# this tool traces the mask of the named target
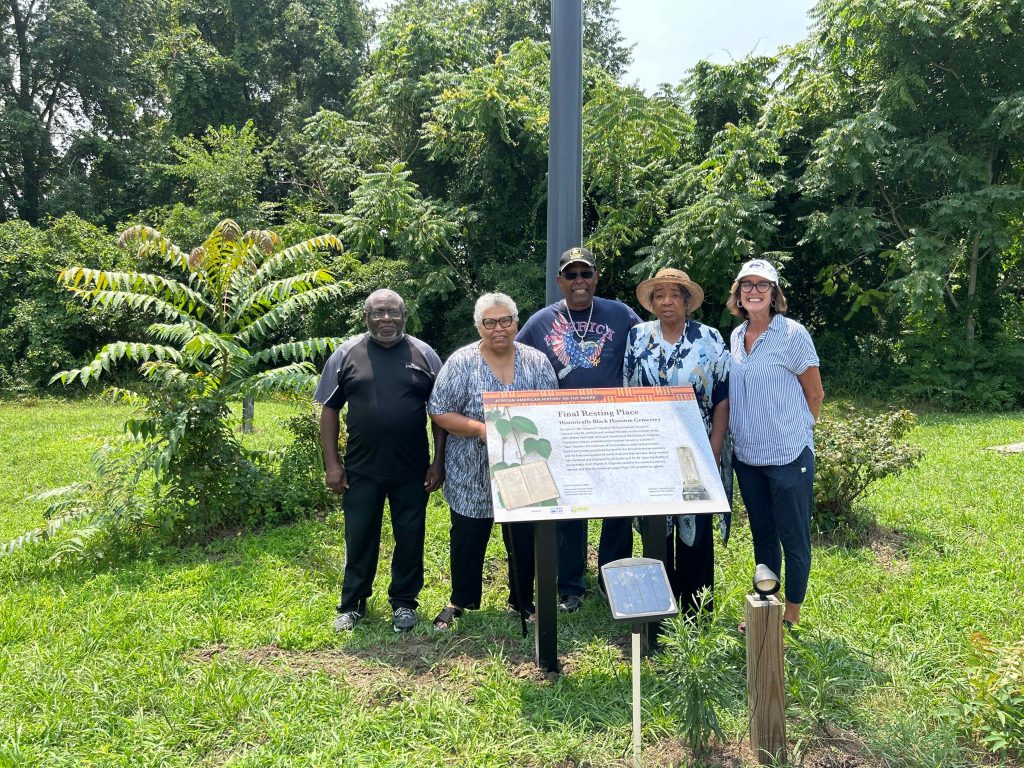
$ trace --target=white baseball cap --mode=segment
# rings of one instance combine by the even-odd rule
[[[779,279],[777,269],[769,262],[762,259],[755,259],[745,263],[736,278],[736,282],[747,276],[758,276],[777,284]]]

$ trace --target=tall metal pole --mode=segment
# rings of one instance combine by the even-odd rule
[[[564,250],[582,244],[582,71],[583,17],[582,0],[551,0],[551,59],[547,226],[547,302],[552,303],[561,297],[556,280],[558,258]]]
[[[582,244],[582,63],[583,17],[582,0],[551,0],[551,63],[547,227],[546,292],[548,304],[558,301],[560,293],[557,283],[558,259],[563,250]],[[557,672],[559,668],[557,653],[557,541],[556,522],[540,522],[535,524],[537,604],[536,657],[538,666],[545,671]]]

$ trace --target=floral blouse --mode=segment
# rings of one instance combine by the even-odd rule
[[[717,330],[692,320],[687,321],[679,340],[674,343],[666,342],[659,320],[638,324],[629,331],[623,367],[623,385],[631,387],[654,386],[679,386],[692,385],[709,437],[712,429],[712,416],[715,406],[728,398],[728,381],[730,356],[722,337]],[[696,536],[696,521],[694,515],[681,515],[673,518],[682,542],[692,546]],[[728,521],[720,517],[720,525],[723,535],[727,537]],[[723,478],[726,470],[725,464],[727,451],[723,449]],[[727,470],[731,481],[731,463]],[[674,522],[670,517],[669,526]]]

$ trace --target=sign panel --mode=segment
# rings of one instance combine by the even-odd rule
[[[678,610],[664,565],[661,561],[648,558],[628,558],[605,564],[601,569],[613,618],[618,621],[645,622],[676,615]]]
[[[730,511],[692,387],[655,387],[501,392],[483,392],[492,497],[496,522],[512,522],[622,516],[701,514]]]

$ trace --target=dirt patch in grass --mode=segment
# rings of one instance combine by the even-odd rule
[[[873,768],[878,765],[878,760],[872,757],[862,738],[854,732],[835,726],[825,725],[826,735],[819,737],[808,742],[802,756],[801,765],[807,768]]]
[[[902,572],[909,570],[907,555],[914,541],[912,536],[900,531],[873,525],[868,530],[865,543],[872,551],[875,557],[875,562],[881,567],[889,571]]]
[[[387,706],[403,699],[417,689],[426,688],[456,691],[465,698],[471,698],[471,687],[462,672],[480,661],[464,654],[446,657],[434,662],[430,661],[428,655],[417,650],[417,639],[410,638],[411,642],[386,654],[378,653],[373,660],[363,659],[359,653],[337,650],[299,651],[283,649],[275,645],[266,645],[255,648],[233,649],[222,644],[195,649],[186,655],[186,659],[197,664],[208,663],[216,659],[243,663],[301,677],[323,674],[343,680],[348,685],[366,693],[368,703],[375,706]],[[435,649],[432,643],[418,641],[424,648]]]
[[[457,693],[466,701],[471,700],[473,687],[467,671],[486,663],[477,649],[457,643],[442,649],[432,640],[409,635],[404,642],[393,646],[354,651],[333,649],[305,651],[283,649],[275,645],[239,649],[220,644],[195,649],[186,654],[186,659],[197,664],[209,663],[215,659],[243,663],[301,677],[323,674],[343,680],[348,685],[366,693],[368,701],[373,705],[386,706],[407,697],[417,689],[444,690]],[[541,673],[534,664],[511,646],[496,641],[491,648],[507,658],[515,677],[526,680],[553,681],[558,676]]]

